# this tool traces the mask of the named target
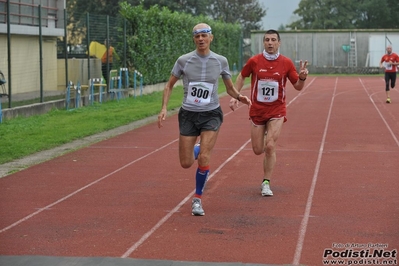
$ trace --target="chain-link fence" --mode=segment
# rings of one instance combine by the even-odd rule
[[[66,60],[64,58],[73,59],[67,61],[68,67],[68,71],[64,71],[68,77],[61,77],[61,79],[72,81],[76,83],[79,82],[86,85],[91,78],[102,78],[107,79],[106,71],[108,74],[110,70],[126,67],[126,42],[125,38],[126,34],[124,31],[126,23],[123,19],[100,15],[86,13],[84,14],[76,14],[67,18],[67,32],[66,37],[58,38],[57,43],[57,58]],[[106,49],[112,49],[113,52],[105,53]]]
[[[88,88],[91,79],[103,79],[101,83],[108,84],[107,91],[120,81],[110,81],[115,76],[119,75],[118,70],[128,67],[126,52],[126,22],[121,18],[114,18],[108,16],[84,13],[68,16],[65,10],[47,6],[45,7],[28,5],[20,2],[11,4],[7,6],[5,0],[0,0],[0,47],[4,48],[0,52],[0,70],[4,75],[4,83],[2,87],[7,87],[2,94],[1,100],[4,108],[9,108],[56,100],[64,101],[69,83],[79,84],[82,89]],[[57,18],[50,12],[58,10]],[[113,53],[105,53],[107,48],[112,49]],[[7,12],[8,7],[11,12]]]
[[[0,0],[0,46],[5,48],[1,51],[0,64],[0,69],[4,74],[8,88],[7,97],[2,97],[3,108],[14,108],[20,106],[57,100],[61,101],[76,98],[78,92],[88,95],[91,80],[104,79],[99,83],[106,84],[106,89],[96,85],[96,94],[102,89],[106,93],[122,83],[115,78],[125,79],[123,83],[138,87],[143,84],[141,69],[136,69],[133,51],[128,49],[127,36],[131,39],[142,37],[134,35],[132,25],[122,18],[102,15],[83,13],[68,14],[65,10],[58,8],[27,5],[11,2],[10,10],[16,10],[8,19],[6,0]],[[240,41],[236,39],[231,42],[232,49],[238,49],[238,43],[242,44],[239,53],[240,60],[231,62],[232,71],[236,73],[250,56],[250,46],[248,40]],[[128,78],[120,74],[122,69],[127,69],[129,74]],[[30,22],[20,19],[28,16],[32,17]],[[8,22],[12,25],[10,32],[7,28]],[[153,52],[152,57],[163,56]],[[106,54],[107,48],[111,48],[112,52]],[[26,14],[17,13],[24,9]],[[66,104],[73,107],[73,102]],[[67,96],[68,88],[71,95]],[[171,60],[170,68],[174,65]],[[164,49],[165,54],[169,51]],[[54,16],[52,12],[58,13]],[[145,49],[151,51],[150,47]],[[104,96],[104,100],[109,96]]]

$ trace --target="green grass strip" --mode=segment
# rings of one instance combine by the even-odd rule
[[[5,120],[0,125],[0,164],[1,164],[30,155],[34,153],[46,150],[98,133],[112,129],[158,114],[161,108],[163,91],[145,95],[125,98],[118,101],[114,100],[83,107],[71,110],[61,110],[55,109],[45,114],[27,117],[21,117]],[[183,99],[183,90],[182,86],[176,86],[173,90],[168,106],[168,111],[180,107]],[[219,93],[225,92],[225,86],[221,79],[219,82]],[[245,79],[248,84],[250,79]]]

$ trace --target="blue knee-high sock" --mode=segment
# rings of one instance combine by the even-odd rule
[[[201,198],[203,190],[205,186],[206,181],[209,174],[209,165],[204,167],[198,166],[196,173],[196,188],[195,197]]]
[[[194,147],[194,157],[196,161],[198,158],[198,157],[200,150],[200,145],[198,144],[197,146],[197,143]]]

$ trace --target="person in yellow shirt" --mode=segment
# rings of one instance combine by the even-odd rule
[[[106,45],[106,51],[103,55],[101,59],[102,67],[101,66],[102,72],[103,78],[104,78],[107,84],[108,84],[109,71],[112,69],[113,57],[115,49],[112,47],[106,39],[104,42],[105,47]],[[107,67],[107,62],[108,64],[108,70]]]

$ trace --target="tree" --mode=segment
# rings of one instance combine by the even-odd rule
[[[279,31],[283,31],[287,29],[284,27],[284,24],[280,24],[280,25],[277,30]]]
[[[148,10],[151,6],[157,5],[161,7],[167,7],[169,10],[184,13],[190,14],[194,16],[204,15],[208,14],[210,5],[213,0],[200,0],[202,1],[194,0],[127,0],[127,2],[133,6],[141,4]]]
[[[66,3],[68,13],[71,17],[75,14],[84,14],[89,13],[97,15],[101,15],[118,16],[119,10],[119,4],[120,0],[92,0],[88,1],[84,0],[67,0]]]
[[[298,8],[293,12],[302,18],[294,22],[287,26],[293,29],[336,29],[343,28],[348,29],[355,28],[353,23],[356,15],[356,6],[355,1],[339,0],[301,0]]]
[[[122,2],[126,2],[133,6],[143,5],[144,9],[148,9],[152,6],[157,5],[160,7],[166,7],[171,11],[190,14],[194,16],[202,15],[211,17],[213,19],[222,21],[226,23],[239,23],[242,27],[244,31],[244,35],[249,36],[251,30],[261,29],[261,24],[260,23],[262,19],[266,14],[266,10],[262,8],[257,0],[177,0],[97,0],[93,0],[89,1],[85,0],[67,0],[67,6],[68,14],[77,18],[77,14],[94,13],[97,15],[107,15],[115,17],[119,16],[119,4]]]
[[[89,1],[81,0],[67,0],[66,5],[68,17],[68,43],[73,45],[80,44],[85,42],[88,29],[87,26],[87,14],[89,14],[90,31],[91,39],[99,41],[102,43],[106,37],[105,27],[107,22],[106,14],[110,16],[110,24],[117,24],[116,19],[119,14],[119,0],[93,0]],[[112,34],[117,35],[114,32]]]
[[[262,8],[257,0],[214,0],[212,4],[208,14],[214,19],[226,22],[227,23],[238,23],[242,26],[244,33],[244,37],[249,37],[251,30],[257,30],[261,28],[261,24],[260,23],[262,19],[266,14],[266,10]]]
[[[293,12],[301,18],[286,26],[295,29],[353,29],[357,28],[366,29],[399,28],[399,1],[383,0],[354,0],[350,1],[344,0],[301,0],[298,8]]]
[[[380,29],[399,28],[399,1],[383,0],[369,0],[367,1],[363,1],[359,6],[359,19],[356,24],[358,28],[367,29]]]

